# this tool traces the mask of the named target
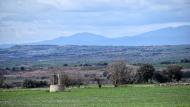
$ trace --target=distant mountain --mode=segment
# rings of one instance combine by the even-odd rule
[[[9,48],[15,45],[13,44],[1,44],[0,47],[2,49],[7,48]]]
[[[137,45],[173,45],[186,44],[190,44],[190,26],[182,26],[180,27],[174,27],[176,28],[171,27],[158,30],[144,33],[142,34],[131,37],[127,37],[117,38],[118,44],[123,45],[121,44],[128,45],[134,45],[132,46]]]
[[[56,45],[107,45],[108,42],[109,44],[110,39],[103,36],[90,33],[86,33],[87,32],[83,33],[78,33],[68,37],[61,37],[51,40],[43,41],[36,44],[40,44],[43,45],[41,44]]]
[[[38,42],[33,43],[23,44],[24,45],[90,45],[105,46],[109,45],[114,46],[140,46],[159,45],[173,45],[190,44],[190,26],[181,26],[179,27],[173,27],[165,28],[153,31],[148,32],[138,35],[129,37],[129,36],[122,37],[118,38],[108,38],[104,36],[90,33],[85,32],[83,33],[79,33],[69,36],[65,37],[60,37],[55,39]],[[8,48],[15,45],[16,44],[0,44],[0,48]]]
[[[143,45],[173,45],[186,44],[190,44],[190,26],[182,26],[180,27],[174,27],[176,28],[171,27],[158,30],[144,33],[142,34],[130,37],[126,36],[127,37],[113,38],[107,38],[103,36],[90,33],[79,33],[66,37],[61,37],[51,40],[44,41],[36,43],[35,44],[41,45],[45,44],[46,45],[114,45],[134,46]]]

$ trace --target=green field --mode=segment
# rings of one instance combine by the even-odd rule
[[[165,68],[170,65],[172,64],[153,64],[155,68],[160,69],[161,68]],[[190,67],[190,63],[177,63],[174,65],[178,65],[181,66],[186,69],[189,69]]]
[[[71,89],[70,91],[53,93],[49,93],[47,89],[7,89],[9,90],[1,89],[0,92],[0,107],[190,107],[190,88],[189,86],[185,86],[161,87],[157,86],[153,87],[145,87],[142,85],[132,85],[128,86],[115,88],[111,87],[104,87],[100,89],[96,87],[76,88]]]

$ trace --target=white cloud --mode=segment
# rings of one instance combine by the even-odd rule
[[[91,1],[87,0],[37,0],[37,3],[41,3],[41,4],[55,7],[59,9],[68,10],[82,10],[91,11],[89,10],[95,11],[120,10],[120,11],[123,10],[127,9],[134,10],[155,10],[167,10],[178,9],[185,6],[186,7],[190,6],[190,1],[188,0],[169,0],[165,1],[159,0],[89,0]]]
[[[10,42],[18,43],[36,41],[55,38],[61,36],[67,36],[75,33],[84,32],[89,32],[104,35],[110,37],[131,36],[150,31],[155,30],[162,28],[169,27],[174,27],[184,25],[190,25],[190,0],[169,0],[165,1],[159,0],[8,0],[4,1],[0,0],[0,43],[6,43]]]

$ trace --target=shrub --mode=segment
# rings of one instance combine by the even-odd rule
[[[48,85],[46,81],[39,81],[33,80],[25,79],[23,83],[23,88],[36,88],[49,86]]]
[[[162,83],[170,81],[170,80],[167,75],[166,71],[156,71],[158,72],[154,72],[153,77],[154,80],[158,82]]]
[[[106,77],[110,74],[108,73],[110,72],[104,71],[102,75],[104,76],[102,77]]]
[[[69,65],[67,64],[63,64],[64,67],[65,65],[65,67]]]
[[[149,79],[152,79],[153,74],[155,70],[155,69],[152,65],[148,64],[145,64],[141,65],[138,71],[140,77],[142,81],[147,82],[148,82]]]
[[[183,63],[189,63],[190,61],[190,59],[189,59],[183,58],[185,59],[181,59],[180,62]]]
[[[99,78],[95,78],[95,80],[97,83],[99,88],[103,87],[102,86],[101,79]]]
[[[181,69],[183,68],[181,66],[175,65],[169,65],[166,70],[169,78],[172,80],[174,80],[178,81],[182,78],[182,74],[183,76]]]

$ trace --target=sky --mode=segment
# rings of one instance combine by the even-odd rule
[[[87,32],[93,33],[105,36],[111,38],[121,37],[126,36],[132,36],[151,31],[169,27],[176,27],[186,25],[190,25],[190,0],[0,0],[0,44],[19,43],[25,43],[46,40],[48,40],[62,36],[68,36],[76,33]]]

